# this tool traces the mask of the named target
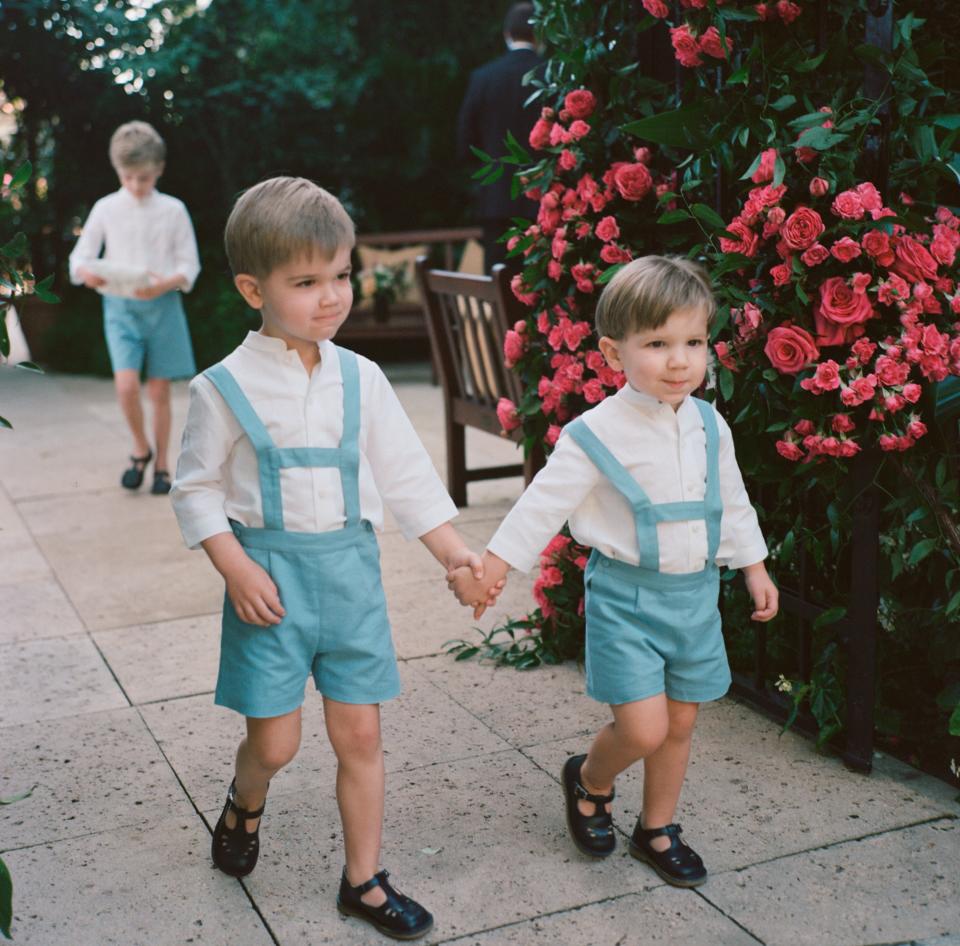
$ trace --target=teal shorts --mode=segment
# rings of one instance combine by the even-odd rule
[[[263,529],[249,529],[234,523],[233,530],[248,555],[271,575],[286,613],[280,624],[262,627],[241,621],[227,596],[224,603],[220,665],[214,702],[253,718],[278,717],[298,708],[303,703],[306,680],[312,675],[317,691],[336,701],[354,704],[377,704],[399,695],[400,682],[381,579],[378,544],[371,525],[364,521],[360,525],[323,533],[300,533]]]
[[[716,567],[697,573],[682,575],[660,573],[614,560],[593,551],[585,573],[586,660],[585,665],[587,694],[598,701],[614,705],[642,700],[665,692],[670,699],[697,703],[718,699],[728,691],[731,681],[718,608],[719,573]]]
[[[107,295],[103,296],[104,330],[113,372],[124,370],[142,371],[145,362],[147,378],[171,379],[192,377],[197,371],[180,292],[171,291],[153,300],[141,300]]]

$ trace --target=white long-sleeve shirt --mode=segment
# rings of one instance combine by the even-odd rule
[[[608,557],[637,565],[645,551],[638,548],[633,509],[570,436],[562,434],[553,453],[489,542],[488,549],[520,571],[528,571],[537,563],[540,553],[566,520],[576,541],[595,548]],[[704,500],[706,488],[705,435],[698,407],[687,397],[676,412],[668,405],[627,385],[582,415],[586,424],[629,472],[654,504]],[[768,551],[737,465],[730,428],[720,415],[716,414],[719,432],[719,474],[723,511],[717,564],[738,568],[764,560]],[[706,566],[707,534],[704,520],[657,523],[661,572],[682,574],[699,571]]]
[[[204,539],[230,530],[229,519],[250,527],[264,526],[256,452],[225,402],[208,378],[200,375],[191,382],[189,408],[176,475],[170,497],[186,544],[195,549]],[[359,486],[361,515],[380,531],[386,504],[409,541],[456,517],[457,511],[389,382],[375,363],[357,354],[361,402]],[[308,377],[300,358],[281,340],[252,332],[223,362],[239,384],[277,447],[338,447],[343,428],[343,392],[341,370],[335,346],[330,341],[320,342],[321,362]],[[280,471],[284,526],[288,531],[323,532],[344,527],[345,507],[338,468],[289,468]]]
[[[183,202],[176,198],[156,191],[140,201],[122,187],[117,191],[99,199],[93,206],[69,260],[70,279],[75,285],[82,282],[79,270],[98,258],[103,250],[104,260],[155,273],[164,279],[178,274],[185,279],[184,293],[191,290],[200,270],[200,265],[195,235],[189,214]]]

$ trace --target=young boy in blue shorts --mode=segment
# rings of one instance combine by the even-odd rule
[[[458,513],[395,394],[378,366],[331,341],[351,309],[350,259],[355,227],[340,202],[326,191],[304,179],[280,177],[256,185],[238,198],[226,225],[225,244],[236,287],[247,304],[260,313],[263,325],[222,361],[194,379],[172,500],[187,545],[204,549],[226,582],[220,664],[215,701],[246,716],[246,736],[238,747],[234,780],[212,839],[212,860],[225,873],[242,878],[256,866],[259,849],[259,825],[270,778],[293,759],[299,747],[305,682],[311,675],[323,698],[325,725],[338,761],[337,796],[343,828],[346,861],[336,906],[395,938],[415,939],[432,928],[432,914],[391,886],[379,864],[385,786],[379,704],[399,694],[400,684],[381,581],[377,539],[388,506],[406,538],[417,537],[448,570],[463,566],[482,576],[479,557],[468,550],[449,521]]]
[[[607,857],[616,847],[610,808],[615,777],[641,758],[644,762],[643,803],[628,849],[634,857],[649,862],[666,882],[688,888],[705,882],[707,873],[700,857],[680,839],[681,827],[673,821],[686,771],[699,703],[723,696],[731,683],[718,610],[719,566],[742,569],[754,605],[753,620],[770,621],[778,611],[778,592],[762,564],[768,552],[737,466],[730,429],[711,404],[690,396],[702,385],[707,369],[708,326],[716,308],[707,276],[699,266],[682,258],[650,256],[626,264],[604,289],[595,312],[599,346],[609,366],[625,374],[624,388],[566,426],[549,460],[495,533],[484,556],[484,580],[461,568],[447,579],[462,602],[478,600],[487,584],[502,581],[511,566],[526,571],[566,520],[576,540],[593,548],[585,571],[586,681],[588,695],[611,706],[613,720],[597,734],[587,754],[569,757],[561,773],[569,827],[575,845],[588,856]]]
[[[121,485],[133,491],[141,486],[147,465],[155,458],[146,436],[140,393],[140,376],[146,360],[147,394],[152,406],[156,457],[151,493],[165,496],[171,488],[167,453],[171,428],[170,379],[190,377],[197,372],[180,293],[190,291],[200,270],[195,236],[189,215],[182,201],[154,189],[164,169],[166,149],[162,138],[148,123],[137,121],[121,125],[112,135],[108,155],[122,185],[119,190],[95,202],[69,260],[71,281],[103,292],[104,329],[119,403],[134,439],[130,467],[122,474]]]

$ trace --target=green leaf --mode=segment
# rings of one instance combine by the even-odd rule
[[[744,180],[751,178],[759,167],[762,159],[762,153],[759,153],[749,167],[739,179]]]
[[[675,209],[664,212],[657,220],[657,223],[667,225],[682,222],[692,218],[686,210]]]
[[[60,303],[60,298],[50,290],[55,276],[51,274],[36,284],[34,290],[35,295],[42,301],[49,303]]]
[[[945,613],[949,615],[956,611],[960,606],[960,590],[952,596],[945,609]]]
[[[774,166],[774,176],[772,182],[772,187],[778,187],[782,184],[786,171],[786,167],[782,158],[777,153]]]
[[[32,787],[14,796],[4,798],[0,796],[0,805],[10,805],[31,796],[37,786],[35,783]]]
[[[788,108],[796,102],[796,96],[789,94],[785,94],[772,103],[770,107],[778,111],[783,111]]]
[[[801,60],[798,64],[793,67],[796,72],[804,73],[813,71],[819,67],[828,52],[825,50],[818,55],[810,59]]]
[[[744,65],[731,74],[726,81],[725,85],[729,86],[737,84],[747,84],[749,79],[749,65]]]
[[[691,208],[695,216],[702,222],[713,228],[723,229],[727,224],[714,209],[703,203],[694,203]]]
[[[948,465],[947,457],[942,457],[938,462],[935,473],[935,482],[938,488],[942,488],[946,480]]]
[[[930,554],[937,546],[938,542],[938,538],[927,538],[920,541],[915,545],[908,558],[907,565],[910,566],[917,564]]]
[[[13,429],[13,425],[4,417],[0,416],[0,427],[8,429]]]
[[[34,363],[29,361],[18,362],[16,367],[22,369],[42,374],[44,370]]]
[[[924,164],[939,158],[939,154],[935,136],[933,129],[927,125],[922,125],[915,128],[911,138],[911,142],[920,161]]]
[[[18,232],[8,243],[0,248],[0,256],[11,258],[17,258],[23,256],[27,251],[28,247],[27,238],[23,232]]]
[[[695,151],[702,150],[709,142],[708,131],[712,123],[711,114],[712,102],[702,101],[670,111],[664,112],[626,124],[621,127],[621,132],[646,140],[673,147],[689,148]]]
[[[835,623],[845,617],[847,613],[847,609],[842,606],[835,606],[825,611],[817,617],[813,624],[814,629],[816,629],[830,624]]]
[[[14,173],[9,185],[10,189],[17,189],[23,186],[29,179],[32,173],[32,165],[30,161],[25,161]]]
[[[951,114],[949,115],[941,115],[937,116],[932,119],[934,125],[951,130],[955,130],[960,128],[960,114]]]
[[[491,164],[495,162],[494,158],[476,146],[471,145],[470,148],[473,153],[487,164]]]
[[[604,270],[597,279],[596,284],[603,285],[610,281],[613,277],[626,264],[622,263],[618,263]]]
[[[13,916],[12,911],[12,892],[13,888],[10,872],[1,856],[0,859],[0,930],[7,939],[12,939],[10,929]]]
[[[733,374],[729,369],[721,365],[719,368],[719,384],[722,396],[727,402],[732,398],[735,384]]]
[[[949,732],[951,736],[960,736],[960,703],[954,709],[949,722]]]
[[[791,528],[784,538],[779,555],[779,561],[784,563],[789,562],[793,555],[795,547],[795,537],[794,532]]]
[[[828,150],[835,145],[847,140],[848,136],[844,134],[840,134],[821,126],[812,128],[796,139],[791,146],[796,147],[806,146],[819,151]]]

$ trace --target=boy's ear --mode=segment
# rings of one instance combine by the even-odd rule
[[[619,354],[618,341],[607,336],[602,336],[598,342],[598,346],[609,367],[616,371],[623,371],[623,366]]]
[[[248,305],[254,309],[259,309],[263,306],[263,301],[258,281],[255,276],[240,273],[234,277],[234,282],[235,286]]]

